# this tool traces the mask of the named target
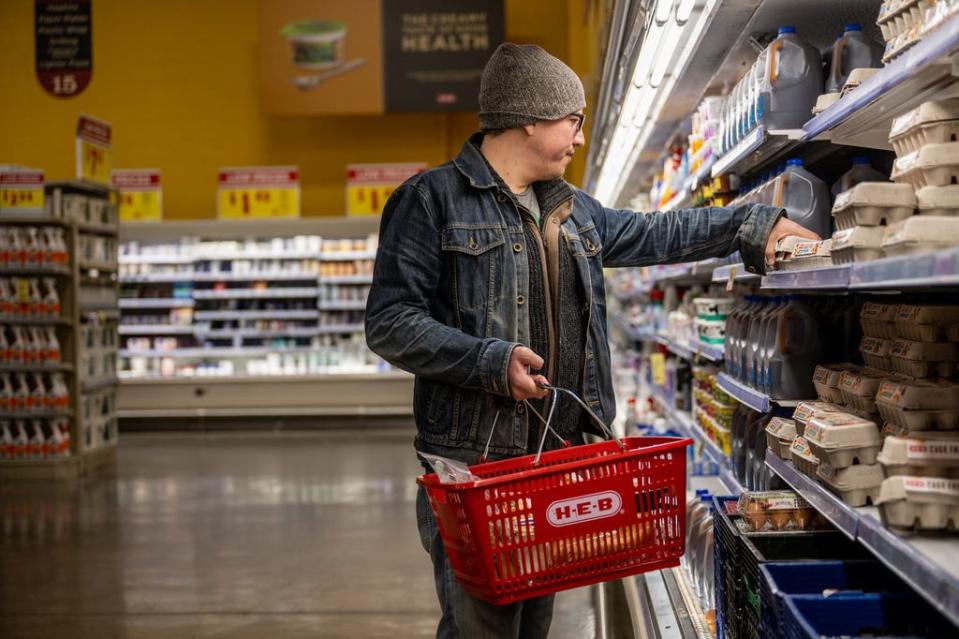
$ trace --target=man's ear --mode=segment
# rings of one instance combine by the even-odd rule
[[[521,127],[526,133],[528,137],[533,135],[535,131],[536,123],[530,123],[532,124],[528,124]]]

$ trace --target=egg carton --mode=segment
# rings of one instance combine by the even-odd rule
[[[797,436],[793,441],[789,450],[791,460],[795,468],[809,477],[815,477],[820,461],[812,452],[806,440],[802,436]]]
[[[886,182],[864,182],[838,195],[831,210],[837,226],[841,230],[846,230],[861,226],[877,226],[903,220],[913,215],[916,205],[915,190],[908,184],[897,184]]]
[[[870,337],[864,336],[861,341],[860,348],[860,352],[866,365],[870,367],[885,371],[891,370],[891,361],[890,354],[893,340],[889,339]]]
[[[934,5],[935,0],[902,0],[887,2],[883,4],[876,22],[883,34],[884,41],[888,43],[918,27],[923,25],[926,10]]]
[[[767,447],[782,459],[786,460],[790,459],[789,449],[797,435],[795,421],[780,417],[774,417],[766,427]]]
[[[904,375],[920,379],[933,378],[948,378],[954,376],[959,359],[959,343],[951,342],[924,342],[901,339],[896,339],[893,344],[891,351],[891,365],[894,371]]]
[[[926,10],[924,17],[924,23],[919,33],[924,37],[936,31],[945,23],[959,12],[959,4],[952,0],[937,0],[934,6]]]
[[[877,501],[883,480],[883,469],[878,463],[854,465],[842,468],[837,468],[822,460],[817,470],[817,476],[823,485],[839,497],[847,505],[851,507],[861,507]]]
[[[820,400],[834,404],[841,404],[843,400],[839,386],[841,373],[847,370],[852,370],[857,368],[854,364],[845,364],[827,365],[818,365],[814,371],[813,382]]]
[[[781,270],[788,271],[827,267],[832,265],[831,249],[832,243],[831,238],[824,240],[804,240],[796,242],[790,259],[784,260],[781,264]]]
[[[884,438],[882,450],[877,458],[887,477],[900,475],[930,477],[939,477],[959,479],[959,433],[923,432],[913,432],[909,437],[891,436]]]
[[[860,321],[864,335],[872,337],[879,337],[887,339],[894,339],[899,336],[895,322],[898,304],[884,304],[873,302],[866,302],[860,313]]]
[[[959,480],[940,478],[905,476],[892,476],[882,482],[878,499],[876,500],[883,523],[888,527],[904,529],[937,530],[949,529],[955,531],[959,525]]]
[[[857,226],[843,230],[836,231],[832,237],[832,262],[837,265],[869,261],[884,258],[884,252],[881,247],[883,234],[882,227]]]
[[[882,444],[879,428],[873,421],[849,414],[832,414],[822,418],[814,418],[807,426],[803,437],[808,444],[811,451],[822,463],[827,463],[834,468],[845,468],[854,464],[874,464]]]
[[[919,26],[915,25],[910,29],[897,36],[892,40],[886,43],[885,51],[881,60],[886,66],[905,53],[914,46],[919,43],[921,30]]]
[[[798,435],[802,436],[808,423],[811,419],[831,413],[840,413],[844,412],[844,408],[840,405],[821,401],[803,401],[798,404],[793,414],[793,420],[795,423]]]
[[[948,186],[959,176],[959,142],[947,142],[949,143],[927,145],[896,160],[891,178],[896,182],[910,184],[917,190],[930,186]]]
[[[943,430],[948,431],[959,430],[959,409],[925,410],[911,410],[877,400],[876,404],[880,417],[887,423],[897,428],[899,432],[909,432],[935,430]]]
[[[947,381],[888,379],[882,382],[877,394],[877,401],[893,405],[908,410],[936,410],[959,409],[959,383]]]
[[[896,318],[897,333],[900,338],[924,342],[948,341],[954,330],[959,329],[959,305],[923,305],[903,304],[898,307]]]
[[[917,206],[917,214],[922,215],[942,216],[949,217],[959,216],[959,184],[938,187],[934,186],[928,186],[916,192]]]
[[[851,71],[841,91],[840,96],[843,97],[850,93],[879,72],[879,68],[858,68]]]
[[[839,101],[843,94],[840,92],[829,93],[821,94],[817,99],[816,103],[811,111],[814,116],[826,110],[834,104]]]
[[[959,243],[959,217],[922,215],[909,218],[900,222],[894,223],[887,227],[883,239],[882,248],[887,256],[906,255],[940,249],[951,248]]]
[[[801,497],[791,491],[766,491],[764,492],[748,492],[741,495],[737,503],[738,511],[747,525],[748,529],[753,532],[758,532],[771,527],[773,530],[782,531],[789,529],[804,530],[812,525],[815,518],[816,511]]]
[[[840,391],[845,405],[867,414],[876,413],[875,398],[880,385],[887,376],[880,371],[868,369],[847,370],[840,375]]]
[[[902,157],[931,144],[942,144],[957,140],[959,133],[959,99],[926,102],[899,117],[895,118],[891,127],[889,139],[898,157]]]

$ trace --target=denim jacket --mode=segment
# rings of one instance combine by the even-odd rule
[[[393,193],[384,208],[373,280],[366,311],[366,337],[369,347],[391,364],[416,375],[413,400],[417,449],[475,463],[489,440],[490,459],[526,454],[529,428],[539,428],[522,403],[511,400],[506,373],[513,348],[529,343],[528,289],[529,267],[524,251],[540,249],[528,246],[515,200],[479,152],[482,134],[475,134],[454,160],[409,179]],[[543,215],[543,238],[547,251],[571,251],[588,299],[583,384],[576,391],[607,424],[616,417],[607,332],[604,267],[628,267],[685,262],[726,255],[738,249],[749,271],[765,272],[764,249],[769,232],[784,210],[760,205],[644,213],[606,208],[587,194],[559,179],[534,185]]]

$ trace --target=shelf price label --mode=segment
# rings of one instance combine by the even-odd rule
[[[106,122],[87,115],[79,115],[76,132],[76,179],[89,181],[108,186],[111,184],[112,168],[112,126]]]
[[[651,375],[653,384],[659,386],[664,386],[666,383],[666,379],[665,356],[663,353],[654,353],[650,355]]]
[[[121,222],[161,222],[163,217],[162,200],[162,190],[159,169],[120,169],[112,171],[112,183],[118,194],[119,218]]]
[[[379,215],[393,191],[410,177],[426,170],[426,163],[391,163],[389,164],[351,164],[347,166],[346,204],[347,214],[356,216]]]
[[[301,213],[301,197],[298,167],[246,167],[220,169],[217,197],[217,215],[221,219],[299,218]]]
[[[24,213],[30,211],[36,212],[44,210],[44,173],[40,170],[30,169],[0,170],[0,212],[11,213]]]

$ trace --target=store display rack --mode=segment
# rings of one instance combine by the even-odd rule
[[[64,181],[45,183],[46,212],[25,216],[3,215],[0,226],[45,228],[52,227],[62,230],[67,250],[67,265],[58,268],[4,269],[4,277],[49,277],[54,279],[60,303],[60,317],[0,317],[0,325],[54,327],[60,346],[61,362],[40,365],[9,364],[0,367],[0,373],[55,373],[63,376],[70,398],[67,411],[23,411],[3,413],[0,417],[15,426],[17,419],[34,428],[33,420],[57,420],[68,424],[69,450],[42,456],[31,454],[18,458],[0,460],[0,482],[28,480],[57,480],[70,481],[111,468],[115,461],[117,434],[115,391],[117,284],[115,275],[116,267],[117,219],[112,190],[88,182]],[[108,259],[91,259],[89,251],[94,247]],[[47,422],[45,436],[53,437],[54,422]]]
[[[819,483],[795,469],[792,464],[767,451],[766,465],[851,539],[857,540],[953,622],[959,625],[959,547],[954,538],[908,534],[898,534],[883,525],[876,507],[871,506],[856,508],[849,507]]]

